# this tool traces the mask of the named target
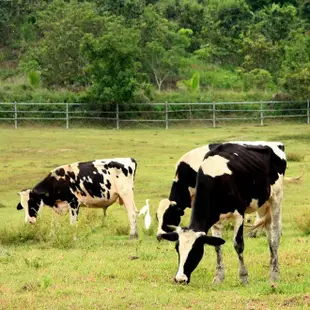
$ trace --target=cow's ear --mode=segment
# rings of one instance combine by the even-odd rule
[[[204,235],[200,237],[203,241],[203,243],[214,246],[219,246],[225,243],[225,242],[226,241],[221,238],[210,236]]]
[[[23,207],[20,202],[17,206],[17,210],[22,210],[23,208]]]
[[[159,235],[160,238],[163,239],[170,241],[177,241],[179,237],[178,233],[176,232],[171,232],[167,233],[164,233]]]

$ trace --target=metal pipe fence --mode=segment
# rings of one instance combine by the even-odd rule
[[[108,122],[116,129],[120,129],[124,124],[129,123],[134,124],[143,123],[162,124],[167,130],[172,123],[197,122],[209,123],[214,128],[223,123],[234,121],[245,122],[256,122],[257,125],[264,126],[267,120],[276,119],[304,119],[307,124],[310,124],[310,104],[309,99],[304,101],[262,101],[240,102],[218,102],[196,103],[158,103],[112,104],[60,103],[25,103],[21,102],[5,103],[0,103],[0,123],[7,121],[12,121],[15,130],[25,122],[30,121],[63,121],[68,130],[75,121],[99,121],[99,124],[104,126]]]

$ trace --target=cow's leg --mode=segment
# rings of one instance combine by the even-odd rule
[[[70,203],[70,224],[72,225],[77,223],[78,219],[79,208],[79,204],[77,200],[78,199],[73,199]]]
[[[133,192],[129,193],[125,193],[127,194],[121,196],[121,199],[124,204],[124,208],[125,207],[127,211],[128,217],[130,224],[130,239],[136,239],[138,238],[137,219],[138,211],[135,205]]]
[[[281,207],[282,201],[282,191],[271,201],[271,205],[270,209],[271,215],[271,222],[268,230],[267,227],[268,236],[268,240],[270,251],[270,280],[273,282],[278,280],[279,276],[278,252],[278,249],[282,232],[281,212],[282,206]]]
[[[222,246],[216,246],[215,248],[216,252],[217,262],[216,269],[216,273],[212,283],[216,283],[214,284],[220,283],[224,280],[225,276],[225,272],[223,263],[222,252]],[[211,230],[212,236],[222,238],[222,224],[219,222],[218,222],[211,227]]]
[[[239,276],[241,283],[245,283],[244,284],[248,283],[248,272],[246,267],[244,263],[243,253],[244,249],[243,228],[244,224],[244,216],[242,215],[237,211],[235,211],[234,214],[235,219],[234,234],[234,247],[236,252],[237,252],[239,260]]]
[[[256,238],[257,236],[257,228],[253,229],[248,233],[249,238],[250,237],[251,238]],[[255,221],[253,225],[255,226],[255,223],[260,220],[260,218],[257,212],[256,213],[256,217]],[[247,223],[251,222],[250,221],[248,216],[247,219]]]

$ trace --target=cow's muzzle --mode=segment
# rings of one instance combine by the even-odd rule
[[[36,222],[36,218],[34,217],[29,217],[28,222],[31,224],[35,224]]]
[[[159,242],[163,239],[161,235],[162,234],[157,234],[157,239]]]
[[[179,275],[177,274],[174,279],[175,282],[179,284],[188,284],[189,282],[189,281],[188,277],[184,274]]]

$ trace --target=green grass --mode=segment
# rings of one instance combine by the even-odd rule
[[[7,127],[1,127],[0,144],[0,283],[0,309],[225,309],[310,309],[310,239],[299,229],[298,216],[310,211],[309,181],[310,149],[310,127],[306,125],[287,124],[283,125],[276,124],[260,127],[247,125],[218,128],[183,128],[164,130],[111,130],[89,129],[27,128],[15,130]],[[303,180],[297,184],[286,184],[284,189],[283,218],[283,235],[279,251],[281,279],[274,289],[269,285],[269,249],[265,238],[250,239],[246,237],[244,258],[249,270],[249,285],[245,286],[238,283],[238,260],[233,248],[231,230],[225,230],[224,261],[227,277],[221,285],[215,286],[211,284],[215,268],[215,250],[206,246],[204,258],[192,275],[192,282],[187,286],[176,285],[173,280],[177,267],[177,257],[173,243],[164,242],[158,243],[155,237],[156,229],[155,213],[159,200],[169,194],[175,163],[180,156],[192,148],[211,142],[226,140],[280,140],[285,143],[287,153],[296,154],[292,157],[303,159],[288,162],[287,176],[297,176],[304,169]],[[139,240],[131,242],[128,238],[129,226],[125,209],[117,205],[110,206],[104,219],[102,210],[81,209],[78,228],[70,227],[68,215],[58,217],[45,207],[36,226],[24,225],[24,212],[15,210],[18,200],[17,191],[33,186],[53,168],[59,165],[76,161],[125,156],[134,157],[138,162],[138,167],[135,186],[135,201],[139,210],[145,203],[145,199],[150,198],[153,221],[150,233],[143,228],[143,219],[139,218]],[[190,213],[188,209],[183,223],[188,224]],[[73,240],[75,234],[78,240]]]

